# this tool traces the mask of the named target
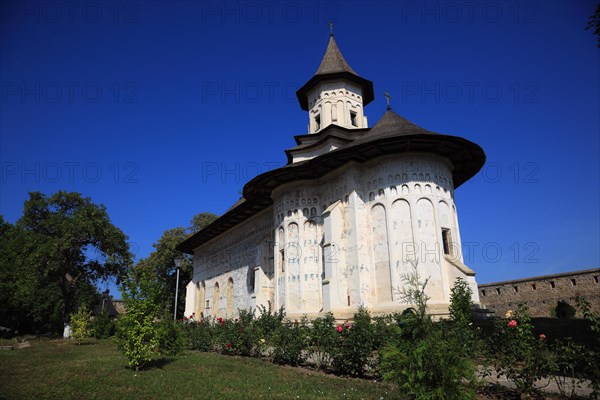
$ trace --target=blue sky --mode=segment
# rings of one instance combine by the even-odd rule
[[[345,58],[357,73],[374,82],[376,99],[365,110],[371,126],[385,113],[385,89],[390,91],[394,111],[428,130],[465,137],[483,146],[489,162],[478,175],[455,191],[466,264],[477,270],[479,283],[595,267],[600,265],[600,162],[600,111],[599,53],[593,33],[583,30],[596,2],[445,2],[237,1],[23,2],[7,1],[0,3],[0,214],[13,223],[19,218],[29,190],[51,194],[61,189],[80,192],[107,207],[111,220],[127,234],[138,258],[147,256],[165,229],[185,225],[199,211],[221,214],[236,201],[245,182],[259,173],[285,164],[284,149],[294,146],[293,135],[306,133],[308,118],[296,102],[295,91],[315,73],[327,45],[330,20],[334,21],[336,40]]]

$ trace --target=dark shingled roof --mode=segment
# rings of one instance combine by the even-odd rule
[[[437,134],[422,128],[408,120],[395,113],[390,109],[388,109],[381,119],[370,129],[367,136],[369,137],[394,135]]]
[[[348,72],[353,74],[358,75],[349,65],[344,58],[339,49],[333,35],[330,35],[330,39],[324,56],[318,69],[315,75],[320,75],[343,72]]]
[[[342,55],[332,34],[329,41],[325,54],[315,75],[303,86],[296,93],[302,109],[308,112],[308,92],[315,86],[322,81],[341,80],[346,80],[354,83],[362,88],[363,106],[367,105],[374,100],[374,96],[373,83],[370,81],[361,77],[351,68]]]

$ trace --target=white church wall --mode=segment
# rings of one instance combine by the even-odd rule
[[[237,315],[238,309],[253,309],[260,304],[266,305],[268,301],[273,301],[273,286],[272,255],[264,252],[270,252],[273,240],[271,234],[273,228],[272,219],[272,210],[269,208],[250,218],[246,221],[194,250],[194,275],[187,288],[186,315],[196,311],[196,315],[230,317]],[[203,298],[203,304],[200,304],[199,298]]]
[[[444,313],[449,300],[450,288],[459,275],[475,287],[476,283],[469,269],[463,265],[450,166],[447,161],[437,156],[416,153],[381,158],[362,164],[350,163],[318,180],[293,182],[279,187],[273,193],[273,206],[195,250],[193,288],[189,288],[186,312],[203,310],[204,315],[232,316],[241,308],[251,308],[271,301],[275,308],[284,307],[290,319],[304,315],[315,316],[322,312],[332,311],[338,318],[347,318],[362,304],[374,313],[398,311],[410,306],[400,302],[400,291],[404,283],[403,276],[411,272],[415,261],[422,278],[429,278],[427,291],[434,312]],[[448,262],[444,253],[442,230],[446,230],[452,242],[450,246],[455,262]],[[253,278],[255,291],[248,287]],[[206,285],[203,291],[197,283]]]

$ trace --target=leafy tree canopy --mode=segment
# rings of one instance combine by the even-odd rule
[[[178,315],[180,315],[185,305],[185,290],[182,290],[191,279],[193,274],[192,257],[176,250],[176,246],[189,237],[204,228],[217,219],[217,215],[207,212],[196,214],[192,219],[189,228],[179,227],[166,230],[158,241],[153,244],[154,249],[148,257],[140,259],[133,270],[133,276],[141,279],[142,275],[147,276],[151,274],[155,277],[158,288],[157,298],[159,302],[159,314],[164,317],[168,316],[172,317],[177,278],[177,269],[174,262],[175,258],[182,257],[184,261],[180,271],[178,305]]]
[[[596,9],[594,13],[588,18],[588,22],[586,28],[584,29],[588,30],[591,29],[593,30],[593,34],[597,36],[598,38],[598,48],[600,48],[600,2],[596,5]]]
[[[90,198],[83,197],[78,193],[60,191],[49,197],[39,192],[32,192],[24,205],[23,215],[14,226],[5,223],[3,218],[0,222],[0,234],[3,240],[0,246],[0,280],[2,284],[2,306],[0,310],[0,321],[13,327],[27,327],[23,329],[53,330],[58,333],[62,328],[62,324],[80,303],[92,303],[96,293],[94,284],[99,280],[115,277],[120,280],[132,262],[126,235],[111,223],[104,206],[94,204]]]
[[[191,221],[190,226],[188,229],[191,234],[197,233],[216,220],[218,217],[217,215],[209,212],[203,212],[194,216]]]

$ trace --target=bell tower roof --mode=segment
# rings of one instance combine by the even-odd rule
[[[308,111],[308,92],[320,82],[346,79],[360,86],[363,92],[363,105],[369,104],[374,98],[373,83],[370,81],[359,76],[350,66],[346,61],[338,47],[333,34],[331,32],[327,48],[317,71],[313,77],[297,91],[297,97],[303,110]]]
[[[330,38],[328,44],[325,54],[317,71],[315,75],[322,75],[334,73],[344,72],[348,72],[357,75],[355,71],[351,68],[344,58],[340,51],[333,35],[334,34],[330,34]]]

